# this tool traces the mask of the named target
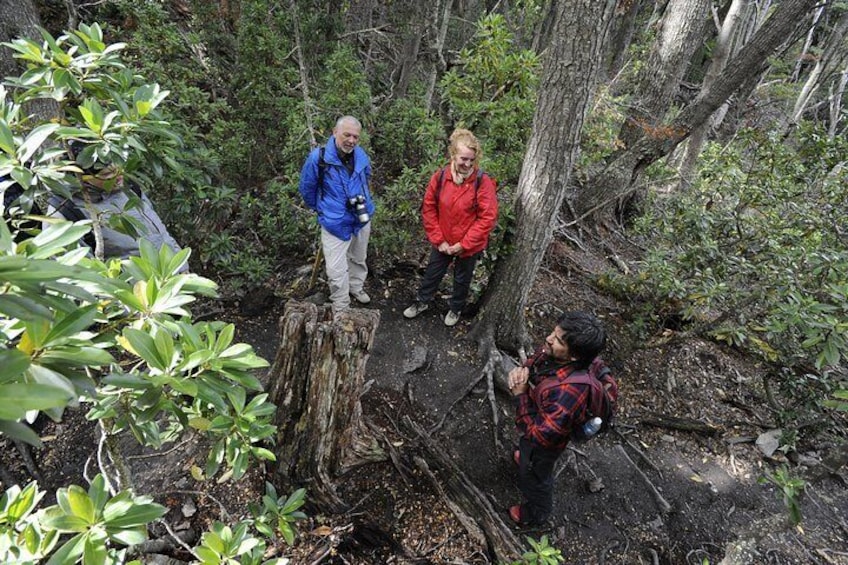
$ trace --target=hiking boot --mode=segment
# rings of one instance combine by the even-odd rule
[[[451,310],[446,315],[444,319],[444,324],[449,327],[455,326],[458,322],[460,318],[460,312],[455,312]]]
[[[350,296],[354,298],[358,302],[361,304],[367,304],[371,302],[371,297],[363,290],[361,289],[357,291],[351,291]]]
[[[429,304],[417,301],[403,311],[404,317],[410,319],[414,318],[429,308]]]

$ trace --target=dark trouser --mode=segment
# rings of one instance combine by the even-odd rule
[[[522,505],[521,521],[527,523],[541,523],[548,519],[553,509],[554,467],[556,462],[562,451],[554,451],[542,449],[533,445],[522,436],[519,441],[520,459],[518,477],[518,486],[526,501]]]
[[[465,258],[448,255],[440,252],[436,247],[432,247],[428,263],[418,291],[418,301],[425,303],[432,303],[439,286],[451,263],[454,262],[454,277],[453,292],[449,304],[450,310],[457,313],[461,312],[467,300],[475,266],[480,253]]]

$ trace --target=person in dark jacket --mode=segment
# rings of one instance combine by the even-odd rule
[[[367,304],[371,299],[363,287],[368,271],[366,263],[368,242],[371,230],[371,222],[375,209],[369,188],[371,169],[369,157],[359,144],[362,127],[359,121],[351,116],[344,116],[338,120],[325,146],[313,149],[302,167],[299,189],[306,205],[317,213],[333,312],[337,314],[349,310],[351,295],[358,303]]]
[[[518,467],[518,485],[525,501],[508,509],[509,516],[514,522],[524,525],[540,524],[547,520],[553,509],[554,466],[558,458],[568,445],[573,427],[586,420],[591,387],[585,383],[566,382],[572,372],[587,369],[605,346],[606,334],[601,322],[594,316],[585,312],[566,312],[558,320],[545,342],[525,364],[509,372],[508,384],[516,403],[516,425],[520,435],[518,451],[513,455]],[[613,402],[618,398],[618,385],[608,373],[601,381]]]
[[[169,232],[145,193],[135,184],[125,184],[122,169],[114,164],[98,164],[84,170],[80,176],[83,187],[88,193],[90,202],[100,221],[104,258],[126,258],[139,255],[139,240],[144,239],[150,242],[158,249],[166,244],[175,254],[182,249]],[[75,190],[70,198],[53,193],[48,200],[48,216],[57,217],[70,221],[77,221],[91,219],[85,200],[80,190]],[[131,223],[137,233],[132,235],[124,230],[115,229],[111,220],[121,215]],[[92,232],[83,237],[83,242],[94,251],[96,243]],[[179,268],[180,273],[188,272],[188,262]]]
[[[417,293],[417,300],[402,313],[407,318],[413,318],[428,309],[448,268],[454,264],[453,290],[444,322],[447,326],[454,326],[458,321],[467,300],[476,262],[488,243],[489,235],[497,223],[498,205],[495,180],[478,170],[483,148],[470,130],[460,128],[451,133],[449,146],[450,162],[446,167],[435,172],[428,183],[422,206],[422,217],[427,237],[432,246],[428,263]]]

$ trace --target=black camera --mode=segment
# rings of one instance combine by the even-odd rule
[[[366,200],[364,195],[360,194],[349,198],[348,204],[361,224],[369,223],[370,217],[366,208]]]

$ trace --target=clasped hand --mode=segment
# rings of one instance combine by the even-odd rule
[[[463,248],[460,243],[458,243],[451,245],[446,242],[442,242],[438,247],[439,252],[449,255],[459,255],[463,252]]]
[[[529,369],[525,367],[516,367],[509,372],[508,377],[508,386],[513,395],[515,396],[526,393],[529,387],[528,381],[529,377]]]

